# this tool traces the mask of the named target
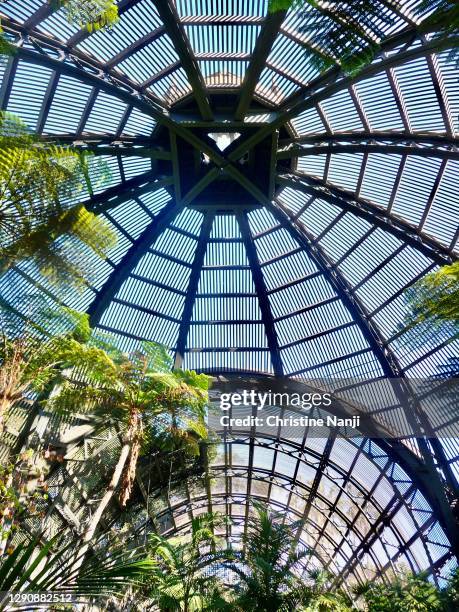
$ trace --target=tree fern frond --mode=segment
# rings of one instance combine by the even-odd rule
[[[346,73],[352,75],[358,74],[361,69],[373,61],[380,49],[380,43],[386,37],[386,33],[392,25],[393,12],[387,10],[387,4],[378,0],[271,0],[268,7],[271,12],[290,8],[299,12],[303,18],[298,30],[307,35],[305,52],[311,65],[321,73],[334,66],[339,66]],[[413,9],[420,23],[417,28],[420,32],[429,33],[440,36],[447,36],[459,33],[459,6],[456,0],[424,0]],[[452,48],[448,59],[459,64],[459,50]],[[390,3],[392,11],[401,8],[401,2],[395,1]]]
[[[90,280],[94,269],[94,259],[89,256],[105,257],[117,240],[107,221],[88,211],[81,205],[62,204],[67,201],[73,202],[83,188],[84,173],[88,166],[88,158],[53,143],[41,143],[20,118],[5,112],[0,113],[0,272],[5,272],[24,259],[32,258],[39,269],[52,283],[68,286],[83,286],[86,280]],[[90,164],[97,170],[98,180],[103,180],[109,175],[104,163],[99,160]],[[65,235],[68,241],[60,240]]]
[[[405,296],[408,308],[405,323],[410,327],[426,322],[435,327],[442,326],[446,323],[452,325],[459,334],[459,261],[452,264],[444,266],[424,277],[406,291]]]
[[[118,8],[115,0],[54,0],[55,4],[62,7],[69,22],[81,27],[86,27],[90,32],[104,28],[114,26],[118,21]]]

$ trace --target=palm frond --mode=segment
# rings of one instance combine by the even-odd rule
[[[9,557],[5,559],[0,567],[0,587],[1,591],[30,592],[41,592],[48,591],[70,593],[81,596],[110,595],[120,595],[127,586],[139,584],[156,564],[147,557],[143,548],[135,548],[131,551],[121,548],[102,551],[96,556],[82,558],[81,547],[76,540],[65,544],[60,536],[56,536],[43,544],[41,536],[19,544]],[[4,608],[7,602],[6,598],[0,605],[0,609]]]

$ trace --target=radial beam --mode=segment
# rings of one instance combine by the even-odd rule
[[[193,264],[188,284],[187,294],[185,299],[176,348],[174,362],[174,367],[178,368],[182,367],[186,346],[187,339],[191,325],[191,321],[200,278],[206,252],[207,246],[213,223],[214,217],[214,213],[207,213],[204,217],[194,257]]]
[[[91,327],[97,326],[102,318],[104,312],[132,271],[155,241],[173,220],[176,216],[181,208],[181,203],[173,201],[162,210],[147,227],[137,240],[135,240],[121,261],[115,268],[87,310],[89,316]]]
[[[91,326],[95,326],[99,323],[104,312],[134,268],[156,240],[182,209],[194,199],[219,173],[219,168],[214,168],[197,183],[184,197],[181,201],[174,200],[164,208],[160,212],[147,227],[137,240],[135,240],[121,261],[112,272],[87,311],[89,315]]]
[[[262,72],[265,67],[267,60],[278,34],[287,12],[283,10],[268,14],[259,34],[253,51],[251,61],[245,74],[240,93],[235,114],[235,120],[243,120],[249,108],[258,81]]]
[[[16,53],[15,55],[9,57],[7,61],[2,80],[0,90],[0,109],[5,111],[8,105],[17,69],[19,61]]]
[[[34,27],[49,17],[56,9],[57,3],[46,2],[39,7],[24,23],[24,27],[27,29]]]
[[[428,55],[426,59],[431,76],[433,85],[442,116],[443,122],[445,126],[448,136],[452,137],[455,133],[455,126],[457,117],[455,117],[450,107],[443,76],[443,73],[440,67],[438,58],[433,55]]]
[[[280,350],[271,307],[267,293],[267,289],[254,241],[251,232],[246,211],[237,214],[237,219],[246,251],[247,256],[251,269],[254,283],[259,303],[262,319],[264,325],[273,368],[274,374],[279,376],[283,376],[283,367],[280,355]]]
[[[168,34],[172,41],[175,49],[193,90],[193,93],[200,111],[203,119],[210,120],[214,119],[207,93],[205,83],[192,49],[177,11],[170,0],[156,0],[155,5]]]
[[[276,152],[278,147],[279,137],[279,131],[275,131],[272,136],[271,145],[271,156],[270,160],[269,173],[269,188],[268,186],[269,199],[271,200],[275,197],[276,179],[276,169],[277,157]]]
[[[313,155],[325,155],[345,153],[350,154],[360,153],[369,154],[408,155],[430,158],[438,158],[448,160],[459,160],[459,149],[452,150],[444,148],[442,149],[433,146],[399,145],[373,142],[368,138],[368,142],[343,144],[337,138],[335,143],[308,146],[294,145],[282,149],[277,152],[277,160],[310,156]]]
[[[459,138],[451,137],[444,133],[434,133],[428,134],[424,133],[390,132],[377,131],[359,132],[336,132],[330,133],[311,134],[289,139],[284,139],[279,141],[279,146],[283,149],[303,144],[316,145],[322,145],[326,143],[334,145],[343,143],[358,144],[393,144],[412,145],[418,147],[424,147],[433,146],[445,148],[448,147],[459,147]]]
[[[48,85],[41,107],[36,126],[36,133],[40,135],[43,131],[48,115],[59,81],[60,76],[58,72],[53,72],[49,81]]]
[[[171,156],[173,173],[175,197],[180,200],[181,198],[181,190],[180,167],[178,153],[177,141],[175,133],[170,131],[169,134],[170,140]]]
[[[393,235],[398,239],[421,252],[430,259],[441,265],[449,263],[456,259],[455,255],[449,251],[447,247],[441,244],[434,239],[420,232],[416,228],[405,221],[393,216],[371,202],[357,197],[350,192],[319,179],[296,172],[291,172],[290,174],[278,175],[276,180],[279,185],[291,188],[327,201],[345,211],[350,212],[360,217]]]
[[[158,178],[157,174],[153,171],[149,171],[133,178],[127,180],[123,183],[113,186],[98,194],[94,195],[84,203],[87,209],[97,213],[105,212],[114,208],[126,201],[135,198],[144,193],[151,193],[159,189],[164,188],[173,184],[173,177],[167,177]]]

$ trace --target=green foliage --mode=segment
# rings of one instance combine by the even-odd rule
[[[101,29],[114,26],[119,21],[118,12],[118,8],[115,0],[55,0],[58,6],[63,7],[66,16],[69,22],[80,27],[86,27],[90,32]]]
[[[301,0],[269,0],[268,7],[268,11],[272,13],[283,10],[287,10],[294,6],[298,7],[302,4]]]
[[[459,610],[459,568],[456,568],[452,573],[449,578],[446,587],[443,592],[445,601],[448,611],[452,611],[451,612]]]
[[[14,54],[15,53],[15,49],[14,45],[11,44],[6,37],[3,30],[0,24],[0,56],[10,56]]]
[[[20,319],[12,313],[5,310],[2,311],[2,331],[0,335],[0,427],[3,428],[3,423],[9,412],[17,403],[30,403],[30,394],[39,394],[49,387],[63,382],[63,369],[79,367],[90,367],[95,376],[104,373],[109,359],[103,350],[81,342],[87,338],[88,323],[87,316],[62,308],[59,315],[57,311],[53,316],[55,324],[60,315],[59,323],[66,330],[56,335],[44,335],[48,317],[45,312],[38,323]]]
[[[421,25],[421,29],[426,31],[443,32],[449,34],[457,34],[459,27],[459,4],[454,0],[423,0],[419,6],[419,12],[423,14],[427,14]]]
[[[420,30],[426,32],[431,32],[441,36],[446,35],[451,36],[455,36],[459,35],[459,4],[454,0],[423,0],[418,9],[423,13],[427,13],[428,16],[421,22]],[[459,49],[457,45],[449,50],[448,60],[456,64],[456,68],[459,68]]]
[[[446,323],[451,324],[458,333],[459,331],[459,261],[452,264],[444,266],[424,277],[405,292],[405,296],[409,310],[405,323],[411,326],[427,323],[436,328],[442,326]]]
[[[48,541],[43,541],[40,537],[20,543],[3,561],[0,567],[0,590],[18,593],[27,593],[48,592],[73,594],[78,597],[91,597],[99,595],[106,597],[110,595],[121,596],[126,587],[139,585],[146,573],[152,570],[154,564],[147,556],[141,547],[130,551],[126,546],[103,550],[98,547],[99,542],[93,542],[94,547],[98,548],[97,553],[82,560],[78,541],[67,542],[62,536],[57,536]],[[7,595],[0,602],[0,609],[5,609],[9,602]]]
[[[148,415],[168,414],[172,417],[171,426],[177,426],[181,419],[183,423],[187,418],[197,417],[202,421],[207,401],[208,377],[204,375],[199,375],[194,372],[178,370],[169,371],[170,358],[165,348],[155,343],[149,342],[144,342],[139,350],[128,355],[120,353],[114,361],[116,369],[116,382],[122,386],[126,401],[135,400],[143,414]]]
[[[105,336],[91,335],[87,316],[63,308],[60,312],[45,312],[32,323],[20,317],[14,312],[4,312],[4,322],[0,348],[0,423],[2,427],[12,407],[19,403],[34,402],[37,394],[44,394],[42,401],[50,409],[60,412],[64,416],[85,412],[91,419],[94,431],[115,428],[122,433],[123,440],[122,449],[109,487],[90,522],[91,537],[108,502],[118,488],[121,506],[125,506],[130,497],[135,479],[138,459],[143,444],[151,455],[158,455],[154,467],[160,467],[160,474],[167,474],[166,466],[177,472],[201,459],[201,443],[208,437],[204,419],[207,397],[208,377],[191,372],[170,372],[170,357],[163,347],[147,342],[138,350],[130,354],[121,353]],[[12,490],[13,477],[13,473],[7,476],[11,482],[5,486],[5,494]],[[58,335],[49,334],[48,328],[64,329]],[[14,507],[15,501],[6,499],[7,507]]]
[[[209,566],[225,557],[225,553],[215,552],[219,546],[219,540],[214,533],[215,526],[223,521],[219,515],[214,513],[194,517],[191,524],[191,531],[188,536],[168,538],[157,535],[151,535],[149,542],[149,550],[156,564],[154,570],[144,586],[145,591],[152,597],[161,611],[181,610],[185,612],[204,611],[215,612],[219,610],[232,610],[224,595],[223,588],[212,574],[204,570]]]
[[[5,272],[19,262],[27,258],[32,258],[40,271],[52,282],[68,286],[82,286],[86,279],[91,277],[92,269],[87,249],[101,258],[115,245],[116,239],[107,222],[88,211],[81,205],[67,207],[62,203],[78,194],[85,183],[85,173],[87,169],[87,159],[71,150],[54,145],[40,143],[19,118],[8,113],[0,112],[0,272]],[[108,175],[101,166],[102,181]],[[70,241],[62,241],[63,236],[69,237]]]
[[[446,609],[443,594],[433,583],[429,582],[425,574],[414,575],[408,574],[397,579],[388,585],[380,583],[371,582],[355,589],[355,593],[363,598],[369,612],[442,612]]]
[[[47,338],[53,335],[57,336],[69,333],[82,342],[87,342],[91,334],[88,315],[74,310],[52,300],[42,292],[35,292],[28,294],[21,294],[12,299],[11,304],[0,299],[0,324],[5,335],[11,339],[24,335],[33,334],[41,338]]]
[[[155,457],[155,464],[161,477],[169,472],[169,479],[180,474],[200,458],[202,442],[208,437],[204,420],[207,397],[208,377],[193,372],[169,371],[170,359],[164,348],[152,343],[144,343],[138,350],[128,354],[120,352],[113,344],[108,350],[109,342],[107,338],[101,338],[105,349],[100,348],[100,336],[88,342],[80,364],[74,363],[83,372],[79,380],[73,376],[62,381],[57,392],[47,401],[47,408],[71,416],[74,412],[85,413],[90,419],[95,432],[114,428],[122,434],[122,445],[113,470],[110,484],[88,526],[84,537],[89,541],[111,497],[118,489],[119,503],[123,508],[130,498],[135,482],[139,457],[143,452]]]
[[[315,0],[298,0],[288,3],[281,0],[274,0],[270,5],[270,10],[286,9],[290,5],[302,11],[303,21],[300,30],[307,35],[311,45],[306,50],[309,59],[318,71],[322,72],[333,66],[341,66],[344,72],[351,74],[357,73],[360,69],[372,61],[379,48],[379,42],[384,36],[384,28],[391,24],[391,17],[375,0],[332,0],[326,3]]]
[[[17,117],[3,111],[0,115],[0,230],[1,244],[11,244],[33,228],[33,222],[37,225],[47,220],[50,215],[57,215],[61,213],[60,198],[70,196],[79,186],[78,157],[69,150],[54,146],[40,146],[25,124]],[[43,205],[37,207],[37,202]]]
[[[52,400],[52,407],[61,412],[72,411],[75,405],[79,405],[81,410],[90,414],[104,427],[112,425],[126,426],[129,422],[133,407],[150,423],[161,422],[160,416],[170,415],[165,421],[170,429],[179,428],[187,419],[203,421],[207,399],[208,377],[191,372],[178,370],[170,371],[170,356],[163,347],[155,343],[144,342],[138,350],[128,354],[120,351],[110,341],[109,336],[97,335],[89,341],[87,350],[93,350],[104,355],[103,361],[97,361],[85,371],[85,384],[76,386],[70,381],[66,381],[61,387],[60,393]]]
[[[1,519],[0,542],[0,557],[6,549],[7,554],[11,554],[12,548],[6,548],[8,542],[19,530],[24,517],[30,518],[35,517],[40,520],[44,518],[43,506],[48,498],[48,486],[45,480],[45,471],[33,461],[34,453],[32,449],[24,449],[18,456],[9,456],[9,461],[0,466],[0,515]]]
[[[302,560],[310,554],[308,550],[297,550],[295,536],[298,524],[287,524],[283,522],[283,515],[271,512],[266,506],[256,503],[255,507],[256,515],[255,519],[250,520],[247,532],[243,539],[244,549],[242,553],[234,553],[234,562],[229,565],[240,579],[236,600],[237,609],[249,612],[274,612],[278,610],[286,611],[297,609],[302,601],[304,586],[295,574]]]
[[[337,612],[350,612],[354,609],[351,601],[347,595],[340,589],[331,587],[334,576],[328,572],[323,570],[314,570],[309,573],[309,579],[305,585],[302,594],[303,607],[304,612],[326,612],[330,611]]]

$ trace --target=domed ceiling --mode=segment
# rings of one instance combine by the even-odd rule
[[[377,59],[353,78],[333,68],[321,76],[305,53],[315,42],[301,27],[303,16],[295,9],[268,14],[266,0],[119,0],[120,23],[111,30],[92,33],[70,26],[61,11],[40,0],[21,0],[1,4],[2,26],[17,46],[17,53],[1,66],[0,108],[16,113],[44,139],[91,151],[111,168],[109,185],[91,171],[84,199],[88,207],[109,219],[119,239],[107,260],[97,262],[97,274],[84,292],[56,295],[29,262],[20,265],[1,280],[1,298],[14,306],[16,294],[40,289],[49,297],[90,313],[92,325],[117,334],[127,350],[144,340],[157,341],[172,350],[176,366],[212,373],[233,372],[269,373],[299,378],[426,377],[458,353],[448,329],[420,345],[406,328],[403,291],[426,273],[458,257],[459,181],[459,72],[437,40],[417,33],[415,25],[422,17],[417,0],[381,1],[389,21]],[[235,516],[246,517],[247,480],[271,461],[269,492],[275,502],[291,509],[294,497],[305,524],[328,511],[329,519],[310,528],[332,540],[323,553],[345,575],[356,570],[356,559],[372,554],[392,564],[391,541],[412,568],[445,568],[451,559],[445,523],[435,519],[425,486],[411,481],[388,450],[360,441],[324,441],[324,448],[298,448],[279,448],[279,441],[238,453],[241,473],[237,473],[237,449],[225,444],[215,499],[223,496]],[[333,489],[339,499],[355,475],[363,490],[347,500],[356,513],[351,521],[330,497]],[[457,476],[457,447],[451,442],[440,451],[449,483]],[[390,508],[375,505],[374,515],[364,508],[386,481],[393,489]],[[167,501],[169,521],[191,511],[192,499]],[[379,539],[389,517],[400,522],[402,534]]]

